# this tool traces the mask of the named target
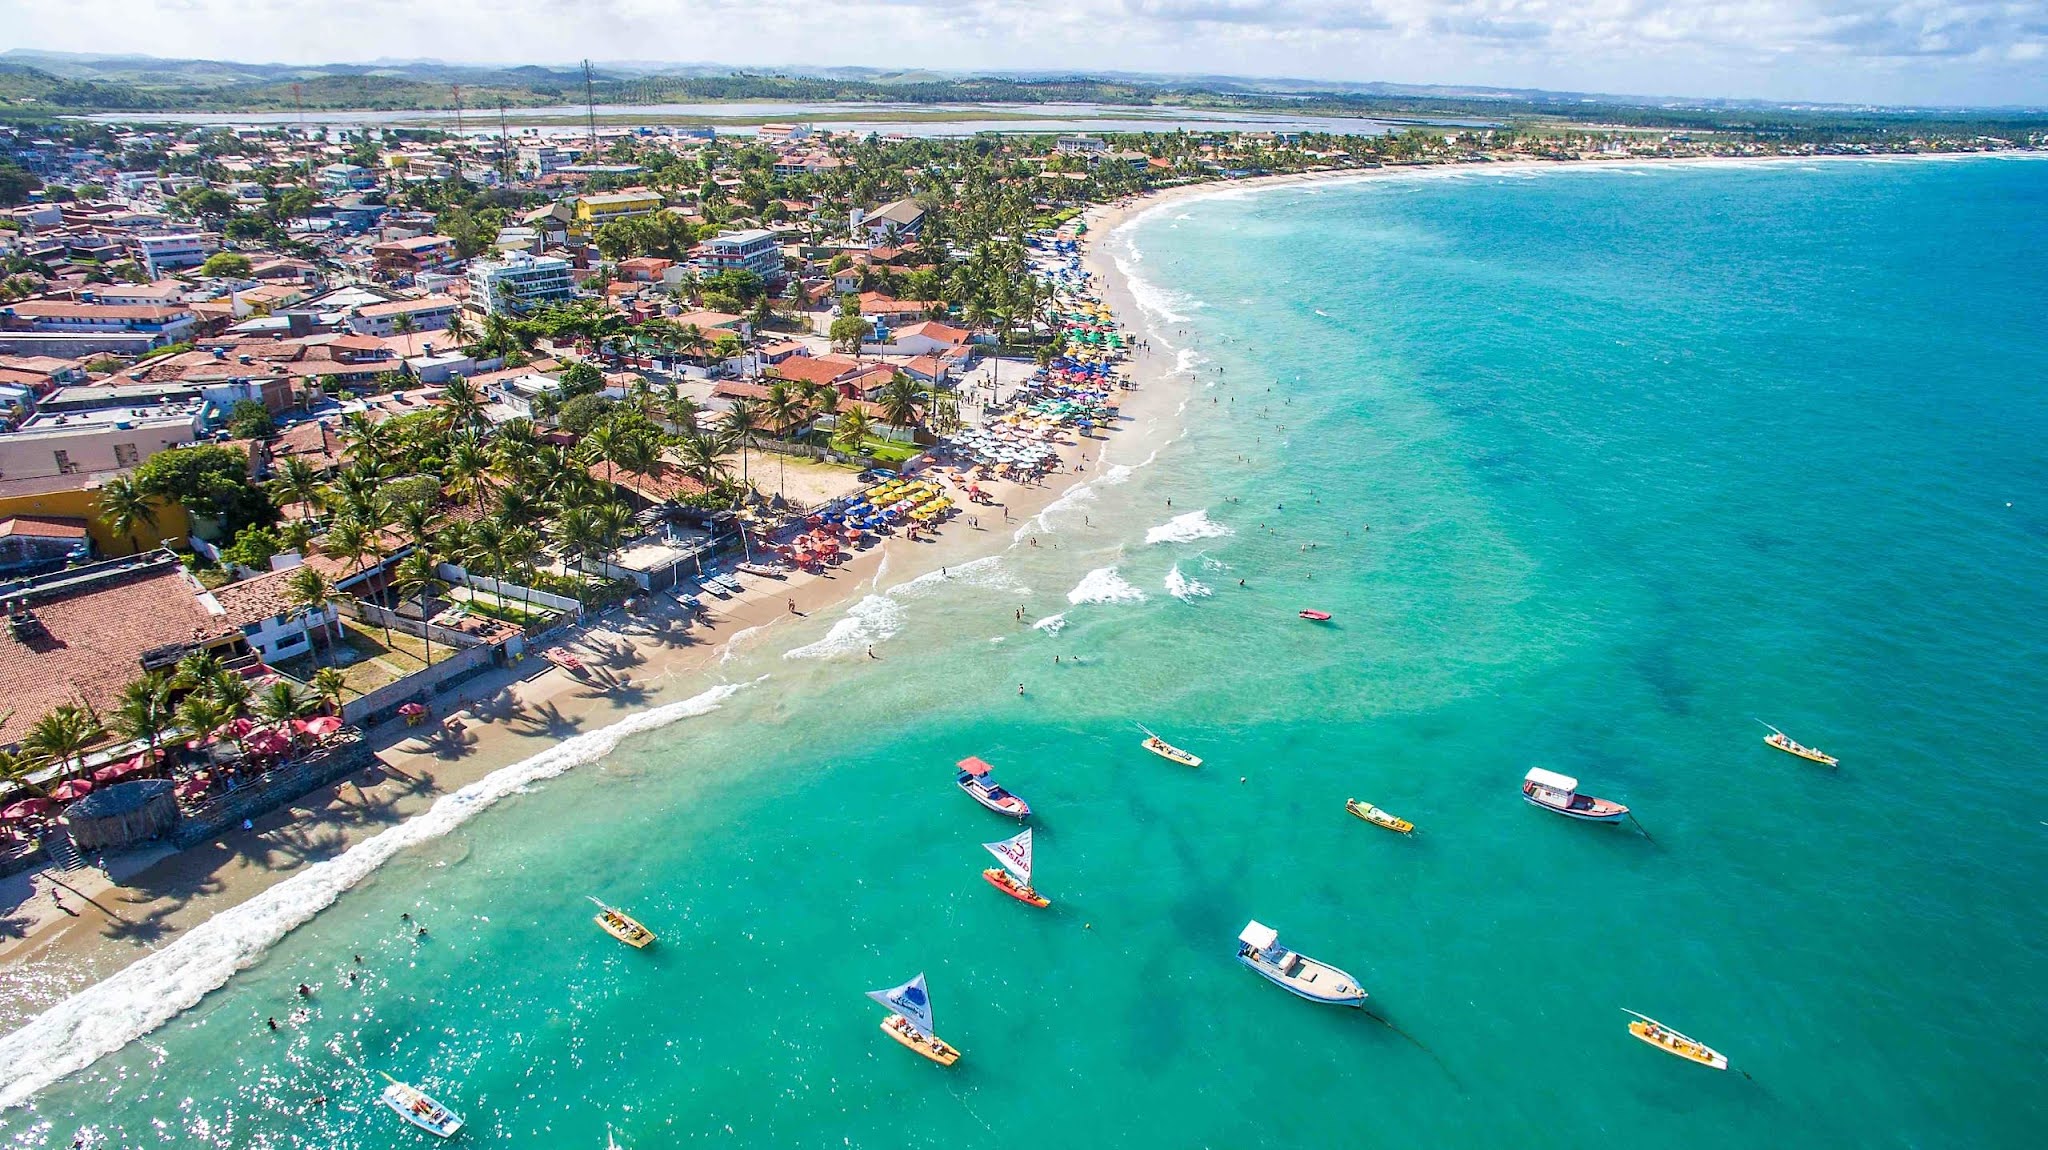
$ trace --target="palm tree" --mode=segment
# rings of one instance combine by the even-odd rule
[[[551,525],[551,534],[554,545],[568,563],[572,573],[581,576],[581,561],[602,545],[602,526],[593,507],[580,504],[565,508]],[[579,580],[578,599],[582,600],[583,586]]]
[[[258,716],[270,723],[281,725],[310,713],[317,705],[317,699],[306,694],[291,682],[281,680],[268,687],[255,701],[255,710]]]
[[[524,607],[528,615],[532,614],[532,584],[536,581],[538,572],[534,561],[541,551],[543,541],[538,533],[529,527],[516,526],[503,534],[498,563],[500,570],[508,574],[516,572],[520,576],[519,581],[525,592]]]
[[[238,673],[224,669],[202,686],[201,690],[221,711],[226,723],[242,716],[250,704],[252,693],[247,681]],[[242,736],[238,733],[234,736],[238,744],[242,744]]]
[[[484,411],[485,405],[482,395],[467,378],[459,374],[451,375],[440,393],[445,405],[450,427],[459,428],[474,428],[485,421]]]
[[[695,434],[699,429],[699,406],[692,398],[682,395],[673,395],[662,404],[662,415],[678,435]]]
[[[144,739],[153,758],[158,748],[159,739],[175,722],[175,709],[171,699],[172,684],[169,677],[161,672],[151,671],[125,686],[118,697],[116,707],[112,714],[114,728],[121,737],[129,740]]]
[[[896,371],[884,388],[879,399],[882,416],[891,424],[900,428],[908,428],[916,424],[924,396],[917,384],[907,373]]]
[[[735,400],[722,423],[722,428],[728,440],[738,447],[742,456],[741,501],[745,502],[752,492],[749,474],[749,460],[748,451],[760,426],[757,410],[753,403],[745,399]]]
[[[337,640],[334,629],[336,622],[332,609],[338,594],[323,574],[312,566],[303,564],[293,570],[285,581],[285,591],[289,600],[302,614],[317,618],[331,650]],[[316,666],[321,662],[316,651]]]
[[[202,740],[214,734],[234,717],[228,713],[205,692],[196,690],[185,696],[176,711],[178,725],[193,739]]]
[[[406,356],[409,360],[413,355],[413,346],[412,335],[416,329],[416,323],[411,313],[401,313],[394,318],[393,329],[395,333],[406,337],[407,343],[407,351]]]
[[[300,503],[307,509],[304,517],[310,517],[324,500],[324,491],[318,471],[303,459],[291,455],[279,464],[270,485],[283,504]]]
[[[72,768],[72,761],[103,733],[101,727],[86,711],[75,705],[62,704],[37,720],[24,735],[21,745],[24,751],[45,761],[58,764],[60,776],[68,774]]]
[[[337,667],[326,667],[315,672],[310,684],[316,696],[328,704],[336,716],[341,716],[345,694],[348,688],[346,673]]]
[[[860,408],[853,408],[838,416],[833,436],[833,444],[848,455],[858,454],[861,446],[872,433],[872,420]]]
[[[450,318],[445,328],[453,348],[461,348],[465,346],[470,335],[469,323],[462,309],[458,308]]]
[[[173,678],[174,686],[197,690],[224,671],[222,661],[209,650],[188,652],[176,666]]]
[[[146,526],[153,530],[158,526],[154,496],[143,491],[129,475],[119,475],[105,481],[101,486],[98,503],[98,516],[118,538],[131,539],[138,526]]]
[[[479,508],[492,485],[492,458],[490,452],[474,436],[465,436],[455,441],[448,455],[444,470],[450,494]]]
[[[417,597],[420,609],[426,661],[428,668],[432,663],[431,626],[428,622],[427,610],[429,599],[449,585],[438,576],[436,560],[421,541],[399,564],[394,573],[397,587],[403,595]]]
[[[46,796],[46,788],[30,779],[30,775],[42,767],[42,762],[32,755],[0,749],[0,779],[11,783],[37,796]]]
[[[809,410],[803,396],[787,384],[779,381],[770,385],[768,395],[761,411],[772,431],[780,438],[786,438],[793,427],[803,421]],[[778,452],[779,469],[778,484],[778,500],[786,504],[786,453]]]

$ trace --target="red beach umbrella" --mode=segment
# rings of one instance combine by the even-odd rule
[[[146,752],[126,762],[101,767],[92,774],[93,781],[97,783],[111,782],[150,769],[153,765],[153,757]]]
[[[42,797],[32,797],[12,804],[0,810],[0,820],[12,822],[17,821],[48,812],[55,804],[53,799]]]
[[[423,715],[425,712],[425,707],[415,702],[409,702],[398,707],[398,714],[409,716]]]
[[[50,797],[53,801],[62,802],[74,800],[91,792],[94,784],[89,779],[75,778],[63,782],[50,791]]]
[[[343,724],[338,716],[319,716],[308,720],[295,720],[293,726],[302,734],[315,738],[324,738],[337,732]]]

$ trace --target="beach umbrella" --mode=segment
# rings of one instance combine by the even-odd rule
[[[84,796],[92,791],[94,784],[89,779],[75,778],[64,781],[50,791],[49,796],[51,800],[58,802],[70,801]]]
[[[277,731],[267,729],[258,732],[248,740],[251,750],[259,754],[280,754],[289,749],[289,741]]]
[[[13,803],[0,811],[0,820],[13,822],[45,813],[54,808],[55,802],[52,798],[33,797]]]
[[[206,794],[208,787],[208,780],[202,776],[196,776],[179,781],[176,785],[175,792],[178,797],[189,799],[200,797]]]
[[[293,728],[300,733],[315,738],[324,738],[337,732],[344,724],[339,716],[325,715],[309,719],[293,720]]]
[[[111,782],[130,775],[150,769],[153,765],[152,755],[146,752],[126,762],[104,766],[95,771],[92,777],[95,782]]]
[[[427,709],[417,702],[409,702],[398,707],[398,713],[407,716],[414,716],[423,715]]]

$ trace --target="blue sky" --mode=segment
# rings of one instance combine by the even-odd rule
[[[1201,72],[1843,102],[2048,105],[2048,0],[1150,0],[470,0],[0,0],[0,24],[21,47],[306,63],[398,57],[512,63],[562,63],[579,58],[700,61],[760,67],[825,64],[972,69],[1008,68]]]

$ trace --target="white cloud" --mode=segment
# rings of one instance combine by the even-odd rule
[[[1198,72],[1514,86],[1645,93],[1906,102],[2048,103],[2048,73],[2036,64],[2048,49],[2048,0],[1182,0],[816,0],[779,6],[748,0],[429,0],[62,0],[0,0],[0,18],[23,47],[304,63],[385,58],[559,64],[577,59],[710,61],[759,67],[824,64],[973,69],[1002,68]]]

